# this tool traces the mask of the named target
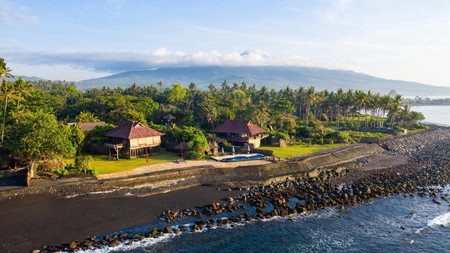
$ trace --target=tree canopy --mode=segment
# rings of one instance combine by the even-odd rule
[[[34,113],[27,112],[16,116],[17,122],[14,127],[11,127],[6,138],[5,139],[4,146],[11,154],[14,158],[26,164],[32,169],[35,163],[39,161],[58,158],[70,157],[75,155],[76,149],[70,138],[69,130],[70,126],[61,126],[54,115],[39,111]]]

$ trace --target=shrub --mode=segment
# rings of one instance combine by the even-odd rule
[[[191,160],[200,160],[205,158],[205,157],[204,153],[196,151],[191,150],[186,153],[186,159]]]
[[[65,167],[65,169],[69,171],[73,171],[77,170],[77,168],[75,164],[67,164]]]
[[[90,170],[93,159],[92,156],[77,156],[75,159],[75,164],[79,171],[83,171],[86,175],[89,168]]]
[[[69,174],[69,171],[66,169],[51,169],[50,172],[58,176],[59,177],[61,177]]]
[[[99,171],[98,170],[94,168],[91,168],[87,170],[87,174],[95,176],[99,174]]]
[[[325,137],[334,143],[351,143],[353,140],[350,136],[349,132],[339,131],[335,131],[327,134]]]
[[[279,139],[283,139],[288,141],[290,140],[290,136],[287,134],[282,132],[278,132],[273,135],[279,138]]]
[[[41,171],[45,171],[60,170],[64,170],[65,168],[65,162],[58,159],[53,159],[51,160],[46,160],[39,164],[38,170]]]

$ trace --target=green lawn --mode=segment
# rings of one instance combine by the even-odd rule
[[[93,155],[93,160],[92,167],[96,169],[99,174],[105,174],[124,171],[130,170],[142,166],[175,161],[180,158],[176,153],[168,152],[164,150],[161,150],[161,153],[149,156],[149,164],[146,163],[146,158],[144,157],[129,159],[109,160],[107,155]],[[74,159],[65,160],[67,164],[74,163]]]
[[[291,158],[295,156],[311,154],[321,150],[329,149],[338,147],[343,146],[349,144],[327,144],[323,145],[313,145],[308,147],[307,145],[294,145],[283,148],[279,147],[265,146],[260,147],[259,149],[266,150],[273,150],[274,154],[274,156],[278,157],[287,158]]]

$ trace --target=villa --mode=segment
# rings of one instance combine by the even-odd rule
[[[229,142],[233,145],[239,146],[252,145],[254,149],[260,147],[261,143],[261,139],[268,137],[262,133],[266,132],[266,131],[248,120],[227,120],[222,124],[219,125],[211,131],[214,133],[216,133],[217,137],[224,139]]]
[[[108,132],[106,135],[110,141],[106,145],[108,148],[110,159],[119,159],[119,157],[132,158],[143,156],[147,154],[159,152],[161,141],[161,136],[165,134],[146,126],[139,122],[127,122],[121,124],[116,128]],[[112,151],[115,151],[114,158]]]

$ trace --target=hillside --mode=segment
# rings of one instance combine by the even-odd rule
[[[391,90],[395,90],[400,94],[407,96],[426,95],[435,95],[450,94],[450,88],[433,86],[418,83],[395,80],[388,80],[350,71],[338,70],[333,70],[321,68],[303,67],[182,67],[178,68],[162,68],[151,70],[133,71],[121,73],[101,78],[81,81],[76,84],[81,89],[106,86],[113,87],[127,87],[134,83],[141,85],[146,85],[155,84],[160,81],[163,82],[166,87],[173,83],[180,83],[186,86],[193,81],[200,88],[206,89],[208,85],[212,83],[219,87],[224,80],[231,84],[234,82],[240,83],[245,82],[249,85],[256,85],[258,88],[264,85],[271,88],[279,89],[284,88],[288,85],[293,88],[301,86],[314,86],[319,90],[325,89],[332,90],[337,90],[338,88],[351,89],[371,90],[385,94]]]

